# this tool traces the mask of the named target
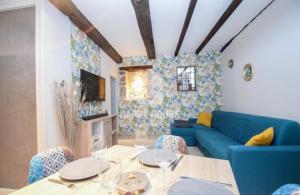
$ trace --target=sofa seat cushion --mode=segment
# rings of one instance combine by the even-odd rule
[[[240,145],[242,144],[223,134],[223,133],[213,129],[209,129],[211,130],[201,130],[195,131],[195,138],[198,143],[209,152],[212,157],[222,159],[228,159],[228,150],[229,146],[234,145]]]

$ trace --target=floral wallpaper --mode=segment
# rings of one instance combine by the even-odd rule
[[[100,48],[89,38],[79,29],[76,26],[72,25],[71,34],[71,52],[72,74],[72,82],[76,82],[80,81],[80,69],[83,69],[87,71],[100,76],[101,67],[100,66]],[[86,102],[80,112],[80,116],[86,116],[101,113],[102,109],[102,105],[101,102]]]
[[[191,117],[196,117],[200,111],[212,111],[221,107],[221,102],[222,96],[220,87],[221,75],[222,74],[220,64],[221,64],[220,53],[216,51],[211,51],[209,52],[203,52],[198,55],[194,54],[182,54],[176,57],[167,56],[163,56],[155,60],[149,60],[145,57],[135,57],[123,58],[123,63],[119,66],[153,65],[153,68],[151,76],[151,99],[132,101],[124,100],[120,96],[119,107],[119,130],[121,134],[132,134],[136,131],[141,130],[145,130],[152,134],[165,134],[170,132],[170,122],[176,119],[187,119]],[[176,66],[196,66],[196,85],[197,91],[183,92],[178,92],[176,86]],[[124,82],[122,78],[123,74],[121,71],[120,76],[120,95],[124,94]]]

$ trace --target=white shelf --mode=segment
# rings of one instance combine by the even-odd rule
[[[118,143],[118,119],[117,115],[112,115],[104,117],[83,121],[81,121],[79,126],[77,140],[76,149],[76,153],[79,158],[83,158],[88,156],[90,155],[89,146],[90,148],[90,143],[92,143],[93,136],[98,135],[103,138],[104,141],[108,147],[110,147]]]

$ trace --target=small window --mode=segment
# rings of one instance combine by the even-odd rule
[[[177,91],[196,91],[196,67],[194,66],[179,66],[181,67],[177,67]]]

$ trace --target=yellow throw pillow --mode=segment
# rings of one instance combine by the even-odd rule
[[[203,125],[209,127],[211,127],[212,114],[211,113],[201,112],[200,112],[198,116],[198,118],[196,122],[196,124]]]
[[[273,127],[271,127],[267,129],[261,133],[254,136],[244,145],[248,146],[266,146],[271,144],[273,140],[274,135],[274,131]]]

